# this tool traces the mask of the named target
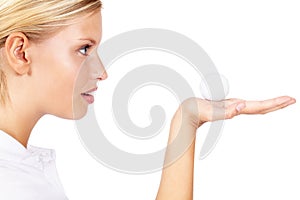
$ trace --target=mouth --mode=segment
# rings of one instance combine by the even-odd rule
[[[93,94],[96,90],[97,91],[98,88],[94,88],[86,92],[82,93],[81,94],[82,97],[86,100],[88,104],[93,104],[94,102],[94,98]]]

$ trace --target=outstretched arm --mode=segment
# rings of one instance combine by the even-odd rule
[[[200,126],[206,122],[232,118],[241,114],[264,114],[284,108],[296,102],[296,100],[290,97],[285,96],[263,101],[246,101],[239,99],[232,99],[216,102],[193,98],[187,100],[182,103],[174,115],[171,125],[168,143],[168,146],[165,157],[165,166],[162,173],[162,176],[160,185],[156,200],[193,200],[193,186],[194,164],[194,155],[196,131]],[[178,151],[182,152],[178,158]]]

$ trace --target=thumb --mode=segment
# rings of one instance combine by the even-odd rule
[[[236,107],[236,111],[239,113],[244,109],[246,108],[246,103],[244,102],[240,102],[242,103],[238,103]]]
[[[225,119],[231,119],[236,116],[242,113],[242,110],[246,108],[246,103],[244,102],[240,102],[236,103],[226,108],[225,113]]]

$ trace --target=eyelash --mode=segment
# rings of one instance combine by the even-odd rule
[[[83,46],[83,47],[79,49],[79,53],[85,56],[88,56],[88,50],[93,46],[91,45],[87,45]],[[83,49],[85,52],[84,54],[82,51]]]

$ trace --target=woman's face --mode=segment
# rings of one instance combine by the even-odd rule
[[[100,10],[99,12],[78,18],[75,24],[68,26],[52,37],[39,43],[33,44],[31,48],[32,73],[34,80],[34,87],[36,97],[39,103],[40,112],[47,114],[52,114],[59,117],[70,119],[78,119],[82,117],[86,114],[88,105],[93,103],[93,97],[90,93],[96,90],[98,81],[106,79],[106,72],[97,54],[97,48],[100,42],[102,33],[101,16]]]

